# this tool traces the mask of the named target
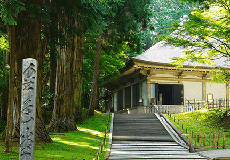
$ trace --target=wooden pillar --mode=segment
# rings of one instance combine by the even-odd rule
[[[112,93],[112,104],[111,106],[114,110],[114,93]]]
[[[114,103],[114,111],[117,111],[117,106],[118,98],[117,93],[119,92],[115,92],[114,95],[114,99],[113,97]]]
[[[115,102],[116,106],[116,111],[118,111],[118,90],[116,93],[116,104]]]
[[[129,107],[133,108],[133,85],[131,85],[131,105],[130,103],[131,106]]]
[[[147,106],[149,106],[151,101],[151,84],[149,83],[147,83]]]
[[[226,100],[229,101],[229,84],[230,83],[226,84]]]
[[[206,101],[206,82],[204,80],[202,83],[202,91],[203,97],[203,101]]]
[[[142,82],[140,82],[139,85],[139,91],[140,89],[139,93],[140,91],[139,99],[142,99]]]
[[[123,109],[125,109],[126,108],[125,103],[125,87],[123,90]]]

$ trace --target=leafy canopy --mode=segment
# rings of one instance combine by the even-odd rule
[[[13,25],[17,25],[16,19],[17,15],[21,10],[25,10],[25,4],[19,0],[1,0],[0,5],[0,16],[5,23],[6,24]]]
[[[180,67],[183,66],[183,62],[187,61],[191,61],[206,64],[211,64],[216,68],[212,72],[213,75],[212,82],[227,83],[229,80],[229,74],[226,69],[220,66],[215,66],[214,60],[223,57],[230,57],[230,15],[229,0],[219,0],[211,2],[205,2],[203,3],[205,7],[195,8],[189,16],[190,20],[184,23],[174,23],[174,29],[178,29],[167,37],[166,40],[168,44],[172,44],[176,46],[181,46],[185,48],[185,49],[183,58],[174,57],[177,62],[173,64],[179,64]]]
[[[4,76],[8,74],[8,66],[6,65],[4,56],[5,52],[9,51],[8,50],[9,44],[7,37],[7,35],[6,34],[0,31],[0,92],[4,87],[5,85]]]
[[[160,38],[161,37],[166,35],[172,32],[172,31],[170,28],[170,24],[174,22],[174,21],[179,22],[180,22],[180,20],[183,15],[187,15],[191,13],[191,9],[193,9],[193,7],[198,6],[198,3],[186,2],[188,3],[183,3],[178,0],[154,0],[152,5],[150,7],[153,11],[152,19],[151,20],[153,28],[154,26],[154,31],[151,36],[152,36],[155,41],[158,41]]]

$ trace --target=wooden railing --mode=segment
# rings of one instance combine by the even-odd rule
[[[225,149],[226,148],[225,143],[225,133],[220,134],[220,133],[207,134],[203,133],[205,134],[198,133],[200,134],[193,133],[195,132],[190,132],[189,135],[189,146],[193,147],[191,148],[196,148],[203,147],[201,148],[207,147],[218,148],[216,149],[221,148]]]
[[[194,106],[190,105],[191,106],[175,105],[159,105],[157,106],[158,108],[158,113],[167,113],[174,114],[185,113],[194,111],[199,110],[207,107],[203,106],[195,105]]]
[[[210,101],[194,100],[196,99],[191,100],[187,100],[186,98],[185,103],[186,101],[185,105],[154,105],[144,106],[140,106],[133,108],[129,108],[118,111],[121,113],[129,113],[127,114],[134,113],[146,113],[150,114],[159,113],[167,113],[174,114],[190,112],[203,109],[208,109],[221,107],[225,108],[229,108],[230,104],[230,100],[222,99],[224,100],[214,100],[214,99]]]
[[[228,100],[219,100],[205,101],[197,100],[193,99],[195,100],[186,100],[186,101],[185,105],[155,105],[158,109],[158,113],[167,113],[174,114],[190,112],[203,109],[209,109],[221,107],[225,108],[229,108],[230,101]]]
[[[110,122],[109,124],[110,120],[110,116],[111,114],[109,111],[108,121],[107,119],[107,124],[104,137],[102,141],[102,143],[100,147],[99,145],[99,150],[96,156],[96,160],[99,160],[100,156],[102,153],[104,149],[104,147],[106,143],[106,138],[108,133],[108,129]]]
[[[202,108],[206,107],[209,108],[215,108],[220,107],[229,108],[230,104],[230,100],[225,99],[221,100],[214,99],[205,101],[199,100],[194,100],[196,99],[190,100],[186,99],[185,102],[185,106],[198,106]]]
[[[151,105],[149,106],[139,106],[136,108],[131,108],[124,110],[119,111],[119,113],[129,113],[127,114],[134,113],[145,113],[149,114],[160,113],[167,113],[174,114],[190,112],[197,110],[199,110],[203,108],[200,106],[188,106],[172,105]]]

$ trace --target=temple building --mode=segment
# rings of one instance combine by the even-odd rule
[[[183,57],[183,48],[166,45],[164,41],[161,41],[143,53],[130,59],[126,66],[121,72],[123,76],[115,83],[107,84],[107,89],[111,91],[112,95],[110,103],[110,107],[117,111],[129,108],[134,108],[140,106],[148,106],[152,104],[161,105],[185,105],[188,100],[206,101],[209,99],[220,100],[229,100],[229,86],[224,83],[210,83],[211,77],[211,71],[214,67],[207,64],[200,64],[196,62],[185,62],[182,68],[171,64],[173,57]],[[228,59],[225,57],[220,57],[215,59],[215,65],[225,67],[229,72],[230,68],[228,64]]]

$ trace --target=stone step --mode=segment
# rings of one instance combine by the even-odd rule
[[[132,123],[130,124],[135,123],[158,123],[158,120],[152,119],[146,120],[142,119],[138,120],[137,119],[133,120],[129,120],[121,119],[123,120],[114,121],[114,123],[120,123],[118,124],[122,123],[120,124],[128,123]]]
[[[188,155],[193,156],[198,154],[195,153],[189,153],[189,152],[185,150],[183,151],[177,150],[171,151],[173,150],[165,151],[150,151],[136,150],[138,151],[134,150],[127,150],[123,151],[119,150],[115,150],[111,149],[113,150],[113,154],[121,154],[125,155],[126,154],[130,154],[134,155],[137,154],[137,155],[141,153],[141,154],[146,155],[146,154],[151,155],[186,155],[186,156]]]
[[[113,136],[113,141],[148,141],[163,142],[174,142],[174,140],[169,136],[162,136],[164,137],[160,136],[150,137],[145,136],[139,137],[141,136]]]
[[[168,136],[166,135],[170,136],[166,133],[164,132],[138,132],[142,137],[145,136],[149,136],[153,137],[162,136],[160,137],[164,136]],[[121,132],[116,132],[112,135],[117,136],[135,136],[138,134],[135,132],[128,132],[130,131],[124,132],[125,131]]]
[[[167,131],[163,128],[159,128],[155,130],[154,128],[138,127],[138,126],[134,128],[130,127],[121,127],[115,128],[114,126],[113,135],[117,136],[118,135],[136,136],[134,135],[138,136],[142,136],[146,135],[153,136],[153,137],[159,135],[169,135]]]
[[[131,160],[129,159],[138,160],[156,160],[152,158],[122,158],[122,160]],[[185,158],[187,159],[180,158],[180,159],[169,158],[171,159],[168,158],[163,160],[188,160],[190,159]],[[191,160],[203,160],[205,159],[201,159],[193,158]],[[117,160],[115,159],[110,159],[113,160]]]
[[[122,115],[116,115],[115,113],[115,118],[114,116],[115,120],[128,119],[157,119],[155,115],[153,114],[147,116],[145,115],[137,115],[129,114],[128,116]]]
[[[143,139],[142,137],[160,137],[169,136],[172,137],[164,132],[163,133],[157,132],[160,134],[156,134],[155,132],[144,133],[138,132],[141,134],[140,138]],[[116,135],[116,137],[120,136],[121,137],[127,136],[128,137],[138,137],[137,134],[128,132],[122,132],[118,133],[114,133],[114,138]]]
[[[114,125],[114,130],[117,129],[121,129],[119,128],[124,129],[122,128],[127,129],[138,129],[138,128],[142,129],[143,127],[143,129],[152,130],[164,130],[166,129],[162,126],[161,126],[158,124],[154,126],[146,125],[145,127],[145,124],[139,125],[131,125],[125,124],[127,125],[116,125],[118,126]]]
[[[114,131],[119,130],[121,131],[126,130],[131,130],[129,131],[134,130],[135,132],[135,130],[139,131],[137,130],[142,131],[148,131],[148,130],[156,132],[162,131],[166,131],[164,127],[162,126],[163,127],[158,126],[160,127],[154,127],[156,128],[152,127],[142,126],[137,125],[139,126],[124,126],[114,127]],[[120,130],[121,129],[123,130]],[[143,129],[145,130],[142,130]]]
[[[149,126],[137,125],[135,126],[116,126],[118,127],[114,126],[114,130],[124,129],[127,130],[131,130],[129,129],[136,130],[140,130],[141,132],[141,129],[148,129],[143,131],[145,131],[152,130],[157,132],[162,130],[166,131],[164,127],[163,126],[159,126],[153,127]]]
[[[146,126],[152,126],[159,125],[160,126],[159,122],[155,121],[157,122],[152,122],[147,121],[143,122],[118,122],[120,123],[114,122],[114,125],[120,126],[121,124],[121,126],[126,125],[143,125],[144,124]]]
[[[117,123],[114,123],[114,126],[118,127],[122,126],[121,127],[127,126],[128,127],[129,126],[135,128],[137,126],[139,126],[149,128],[155,128],[155,126],[157,130],[157,127],[163,128],[163,126],[162,126],[158,123],[151,123],[145,122],[147,123],[119,123],[121,124]]]
[[[113,121],[116,122],[156,122],[159,120],[157,119],[153,119],[149,118],[147,119],[143,119],[139,118],[133,119],[129,118],[131,119],[122,119],[118,118],[120,119]]]
[[[113,146],[118,146],[116,145],[125,146],[181,146],[179,145],[175,142],[161,142],[145,141],[114,141],[113,144]]]
[[[131,145],[121,145],[117,144],[112,146],[112,150],[134,150],[149,151],[187,151],[187,152],[189,151],[185,148],[181,146],[177,145],[166,146],[164,145],[165,146],[159,145],[153,145],[145,146],[137,145],[139,146],[135,145],[137,146]]]
[[[154,148],[156,147],[151,148],[147,147],[122,147],[116,146],[118,147],[113,147],[112,150],[115,151],[120,151],[118,150],[127,151],[141,151],[139,150],[144,151],[186,151],[188,150],[184,148],[180,148],[174,147],[176,148],[172,147],[174,148],[166,147],[160,147]]]
[[[145,114],[115,114],[114,118],[113,129],[113,136],[112,138],[113,142],[110,155],[108,160],[125,160],[136,159],[134,160],[141,159],[139,160],[148,159],[158,160],[165,159],[174,160],[178,159],[183,160],[187,160],[191,159],[196,160],[202,160],[206,159],[195,153],[189,153],[188,149],[181,146],[175,142],[158,119],[154,114],[149,115]]]
[[[189,154],[185,155],[160,155],[148,154],[144,155],[140,153],[134,154],[128,153],[130,154],[123,154],[119,153],[115,154],[112,153],[110,156],[109,160],[120,159],[124,160],[125,159],[159,159],[157,160],[162,159],[188,159],[186,160],[191,159],[203,159],[203,160],[207,158],[204,158],[198,155],[194,154],[193,155]]]

